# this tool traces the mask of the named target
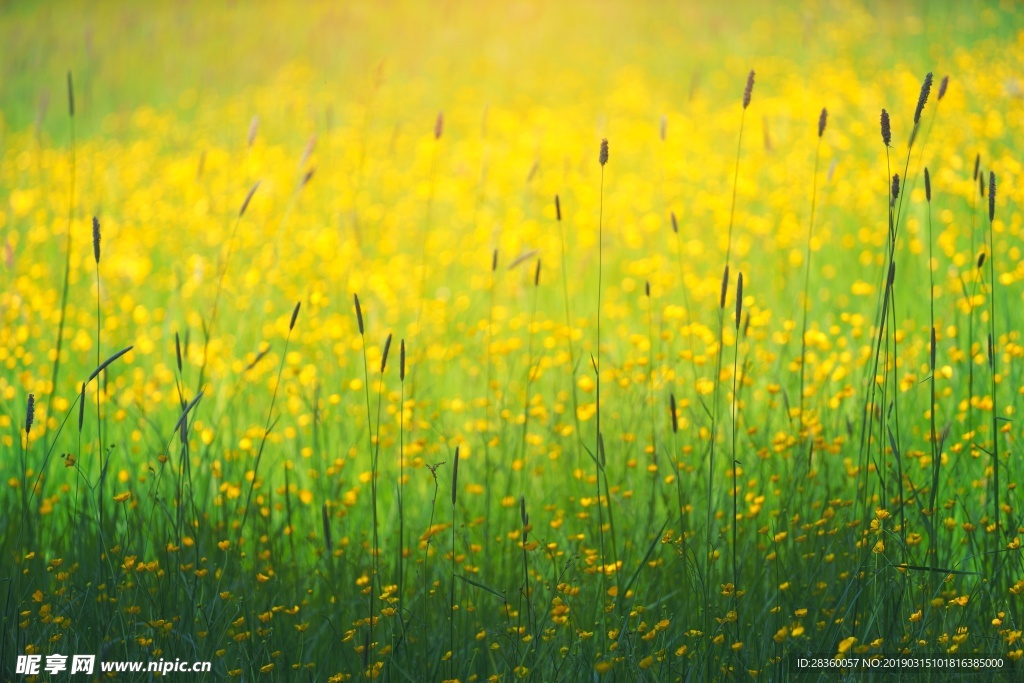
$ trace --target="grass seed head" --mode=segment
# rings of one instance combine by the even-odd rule
[[[30,433],[34,421],[35,413],[35,395],[30,393],[27,399],[26,409],[25,430],[26,434]]]
[[[182,354],[179,334],[175,331],[175,345],[176,361],[179,374],[182,372],[183,365],[182,360]]]
[[[724,309],[728,287],[729,267],[727,263],[723,272],[720,291],[720,309]]]
[[[321,513],[325,544],[328,552],[332,552],[332,542],[329,519],[328,506],[326,502],[323,502]]]
[[[92,224],[93,226],[93,244],[94,260],[98,266],[100,259],[100,249],[101,239],[100,224],[97,217],[94,216]]]
[[[941,101],[945,95],[948,87],[949,81],[949,75],[945,75],[940,82],[937,94],[937,101]]]
[[[457,497],[457,486],[459,462],[459,447],[456,446],[454,457],[454,462],[452,475],[451,496],[451,502],[453,507],[455,506]]]
[[[382,376],[386,368],[386,365],[392,340],[392,335],[390,332],[387,337],[383,348],[381,362],[380,371]]]
[[[295,306],[292,313],[289,325],[289,332],[293,331],[300,309],[301,305],[301,301],[298,301]]]
[[[996,189],[996,177],[994,173],[990,171],[989,178],[988,196],[989,204],[989,216],[990,222],[994,221],[995,211]]]
[[[400,344],[400,381],[404,382],[406,371],[406,350],[405,341],[403,337]]]
[[[977,180],[979,174],[980,164],[980,153],[978,153],[975,160],[973,172],[973,180]]]
[[[986,254],[983,250],[982,252],[980,252],[976,262],[976,268],[980,270],[983,266],[985,262],[986,258]]]
[[[78,430],[81,435],[84,424],[85,393],[87,383],[83,382],[81,386],[79,401]]]
[[[670,393],[669,399],[670,407],[670,412],[672,427],[673,434],[678,434],[678,418],[676,408],[676,401],[674,393]]]
[[[240,208],[238,216],[239,219],[244,216],[246,210],[255,193],[260,185],[260,181],[256,181],[247,194]]]
[[[251,120],[247,138],[247,147],[251,148],[255,140],[258,133],[259,123],[259,116],[255,114]]]
[[[608,139],[602,139],[600,146],[599,161],[600,165],[604,166],[608,161],[609,154],[608,143]]]
[[[357,294],[354,293],[354,300],[355,310],[357,318],[358,329],[361,336],[364,334],[364,328],[363,317],[359,299]]]
[[[924,177],[926,196],[926,201],[931,202],[931,188],[930,175],[927,166],[924,170]]]
[[[535,287],[539,286],[540,277],[541,271],[541,259],[538,258],[536,265],[535,273],[534,278],[534,283]]]
[[[492,257],[491,270],[492,273],[496,271],[497,266],[498,262],[498,250],[494,249],[492,253]]]
[[[75,103],[72,73],[69,69],[67,72],[67,89],[69,112],[69,116],[73,119],[75,115]]]
[[[881,110],[880,121],[881,135],[885,146],[887,147],[891,146],[891,131],[890,118],[888,112],[884,109]]]
[[[743,275],[741,271],[738,275],[735,311],[735,327],[737,331],[739,330],[742,313],[743,283]]]
[[[434,130],[434,134],[435,140],[440,139],[443,133],[444,120],[443,117],[443,111],[440,111],[437,116],[435,123]]]
[[[919,96],[914,115],[914,125],[917,126],[931,90],[933,80],[933,76],[932,72],[928,72],[925,77],[920,90]]]
[[[749,72],[743,94],[743,109],[748,108],[751,100],[755,77],[755,72],[753,69]]]
[[[560,205],[560,200],[558,195],[556,193],[554,200],[556,212],[556,218],[559,223],[562,219]]]
[[[818,135],[820,139],[822,137],[826,127],[828,114],[827,109],[823,107],[819,116],[818,125]]]
[[[891,187],[891,195],[893,202],[899,197],[900,187],[900,178],[898,173],[893,175]]]
[[[670,213],[672,228],[674,233],[678,234],[679,230],[678,229],[678,224],[676,216],[674,211]]]

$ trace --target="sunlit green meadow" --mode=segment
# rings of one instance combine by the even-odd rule
[[[16,674],[18,655],[96,654],[99,660],[212,661],[209,674],[168,674],[189,679],[345,681],[788,680],[797,675],[790,655],[973,654],[1005,660],[991,681],[1024,676],[1024,524],[1020,498],[1024,275],[1019,207],[1024,96],[1024,24],[1014,3],[799,3],[702,7],[694,3],[339,4],[56,4],[0,5],[0,554],[0,667],[4,680],[59,680],[71,674]],[[909,671],[904,676],[957,680],[969,674]],[[884,673],[860,673],[850,680],[889,680]]]

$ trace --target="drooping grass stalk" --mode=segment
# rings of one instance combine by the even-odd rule
[[[742,140],[745,121],[745,113],[751,102],[752,92],[755,76],[754,70],[751,70],[748,75],[743,95],[742,104],[741,123],[738,138],[735,162],[733,187],[729,221],[727,247],[725,257],[725,261],[727,268],[730,262],[732,243],[732,238],[738,181],[738,173],[742,147]]]
[[[992,403],[992,452],[994,495],[994,511],[993,520],[998,534],[1001,513],[1000,496],[999,425],[997,387],[997,357],[998,351],[995,324],[995,288],[996,282],[994,264],[995,259],[994,242],[994,226],[996,195],[996,175],[990,170],[988,188],[988,202],[989,228],[988,233],[990,289],[989,306],[988,361],[990,368]]]
[[[457,507],[456,507],[458,487],[459,447],[456,446],[452,471],[451,494],[452,520],[452,543],[451,566],[450,599],[448,607],[449,623],[449,651],[453,654],[449,659],[449,678],[455,678],[455,615],[457,606],[455,600],[455,591],[457,564],[456,537]]]
[[[818,122],[818,137],[816,147],[812,186],[810,216],[808,225],[806,258],[803,289],[803,303],[801,337],[800,370],[800,431],[802,436],[808,427],[805,413],[806,391],[806,367],[807,363],[806,348],[806,342],[809,300],[810,296],[809,281],[811,269],[812,245],[816,203],[816,191],[822,138],[827,124],[827,108],[822,108]]]
[[[61,298],[61,309],[56,342],[56,352],[53,363],[50,387],[45,416],[46,421],[52,413],[53,403],[57,390],[61,360],[61,354],[66,314],[69,286],[72,242],[72,224],[74,215],[76,180],[75,102],[72,73],[69,69],[67,73],[67,88],[70,135],[70,158],[71,172],[69,184],[67,223],[67,232],[65,244],[65,266]]]

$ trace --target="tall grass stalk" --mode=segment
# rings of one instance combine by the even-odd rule
[[[596,399],[596,419],[595,448],[593,456],[595,460],[595,477],[597,493],[596,499],[598,510],[602,572],[602,577],[606,577],[603,568],[607,561],[606,557],[604,537],[603,506],[601,502],[601,376],[599,360],[601,351],[601,313],[603,278],[603,202],[604,170],[609,158],[609,148],[607,139],[602,139],[599,153],[600,175],[599,199],[598,248],[598,275],[596,319],[596,346],[591,358],[595,373]]]
[[[71,171],[69,185],[67,220],[67,231],[65,245],[65,265],[61,297],[61,304],[56,343],[56,352],[53,363],[49,393],[45,418],[47,422],[52,412],[54,399],[56,395],[61,361],[61,356],[69,287],[72,241],[72,226],[74,214],[77,168],[76,163],[75,117],[75,100],[72,73],[69,69],[67,73],[67,89],[70,136],[70,163]]]
[[[807,363],[806,344],[808,313],[810,294],[809,284],[811,268],[813,234],[816,204],[816,193],[822,137],[827,123],[827,108],[822,108],[818,123],[818,136],[816,146],[811,198],[810,216],[808,224],[806,259],[803,288],[803,302],[801,336],[800,369],[800,415],[801,435],[805,435],[808,427],[805,411],[806,401],[806,367]]]
[[[989,224],[988,237],[990,289],[989,307],[988,358],[991,379],[992,411],[991,425],[992,433],[992,453],[994,494],[993,507],[993,521],[998,534],[1002,510],[1000,504],[1001,491],[1000,486],[999,433],[998,397],[997,392],[998,360],[998,350],[995,323],[996,314],[995,299],[995,286],[997,282],[995,275],[994,224],[996,201],[996,174],[990,171],[988,186],[988,210]]]
[[[728,229],[727,247],[725,257],[726,267],[730,264],[733,229],[738,181],[738,175],[742,146],[742,140],[744,128],[746,111],[750,104],[755,77],[755,73],[752,69],[748,75],[743,95],[741,120],[737,144],[737,151],[735,160],[733,186]]]

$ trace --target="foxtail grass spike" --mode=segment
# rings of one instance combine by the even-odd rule
[[[457,497],[457,486],[459,462],[459,447],[457,446],[455,450],[454,458],[454,462],[452,474],[451,497],[451,502],[453,507],[455,506]]]
[[[986,254],[983,250],[979,255],[977,259],[977,263],[976,267],[980,270],[983,266],[985,262],[986,258]]]
[[[743,275],[741,271],[738,276],[737,287],[735,313],[735,327],[737,331],[739,330],[742,313],[743,283]]]
[[[678,418],[676,410],[676,401],[674,393],[670,393],[670,413],[672,425],[673,434],[678,434]]]
[[[559,196],[556,193],[554,200],[556,212],[556,218],[559,223],[562,219]]]
[[[390,332],[387,337],[383,348],[381,362],[380,371],[382,375],[386,369],[386,365],[392,340],[392,335]]]
[[[79,405],[78,425],[79,433],[81,434],[84,424],[85,395],[85,391],[87,384],[83,382],[81,386]]]
[[[974,166],[973,175],[973,180],[977,181],[979,172],[980,164],[980,153],[976,155]]]
[[[678,224],[676,216],[674,212],[671,212],[670,214],[673,232],[677,235],[679,231],[678,228]]]
[[[491,269],[492,273],[496,271],[498,263],[498,250],[494,249],[492,253],[492,260]]]
[[[93,216],[93,245],[94,259],[97,265],[99,264],[100,258],[100,249],[101,239],[100,224],[97,217]]]
[[[440,139],[443,133],[444,120],[443,115],[443,111],[438,113],[435,123],[434,130],[434,134],[435,140]]]
[[[183,365],[182,360],[182,354],[179,334],[175,331],[175,345],[176,361],[179,374],[182,372]]]
[[[133,349],[133,346],[129,346],[114,354],[108,358],[92,372],[88,379],[89,383],[99,375],[99,374],[115,361]]]
[[[724,310],[727,292],[728,288],[729,268],[728,264],[726,264],[723,273],[720,292],[720,309]]]
[[[828,114],[826,108],[822,108],[819,118],[818,125],[818,134],[819,138],[823,136],[827,123],[827,118]]]
[[[996,190],[996,177],[994,172],[990,172],[989,177],[988,199],[989,203],[989,217],[990,221],[994,221],[995,212]]]
[[[406,347],[404,337],[400,344],[400,381],[404,382],[406,371]]]
[[[936,366],[936,330],[933,325],[931,328],[931,339],[930,362],[930,367],[933,374]]]
[[[326,548],[329,553],[332,551],[332,542],[329,519],[328,506],[324,501],[321,512],[324,536]]]
[[[261,181],[256,181],[250,189],[247,194],[241,206],[239,211],[238,218],[243,217],[249,204],[257,190],[259,186]]]
[[[67,88],[69,112],[69,117],[74,118],[75,114],[75,100],[72,73],[69,69],[67,72]]]
[[[925,105],[929,96],[933,81],[933,76],[932,72],[928,72],[925,77],[920,90],[919,97],[916,107],[914,117],[914,125],[917,126],[918,124]]]
[[[608,161],[609,156],[608,139],[602,139],[600,146],[599,161],[600,165],[604,166]]]
[[[289,325],[289,332],[293,331],[300,309],[301,305],[301,301],[298,301],[295,306],[292,313]]]
[[[894,174],[892,179],[891,192],[892,200],[895,202],[896,199],[898,199],[900,190],[900,178],[898,174]]]
[[[926,196],[926,201],[931,202],[931,188],[930,175],[927,166],[924,170],[924,177]]]
[[[525,500],[525,495],[520,495],[520,506],[521,522],[524,527],[529,524],[529,516],[527,512]]]
[[[536,265],[535,273],[534,278],[534,283],[535,287],[539,286],[539,283],[541,271],[541,259],[538,259]]]
[[[26,408],[25,433],[29,434],[33,425],[35,414],[35,395],[30,393],[27,399]]]
[[[747,109],[751,101],[752,94],[755,78],[755,71],[751,70],[748,75],[743,95],[743,109]]]
[[[937,101],[941,101],[945,95],[948,87],[949,81],[949,75],[945,75],[940,82],[937,94]]]
[[[881,110],[880,122],[881,134],[884,145],[887,147],[891,146],[891,133],[890,118],[888,112],[884,109]]]
[[[364,328],[363,317],[361,308],[358,296],[358,294],[354,294],[354,302],[357,319],[358,327],[359,332],[361,336],[364,334]]]
[[[258,133],[259,123],[259,116],[255,114],[251,120],[247,138],[247,146],[251,148],[255,140]]]
[[[979,193],[982,198],[986,197],[985,196],[985,186],[984,175],[982,171],[978,176]]]
[[[649,281],[645,281],[645,294],[648,299],[649,299],[651,295],[650,290],[650,283]]]

